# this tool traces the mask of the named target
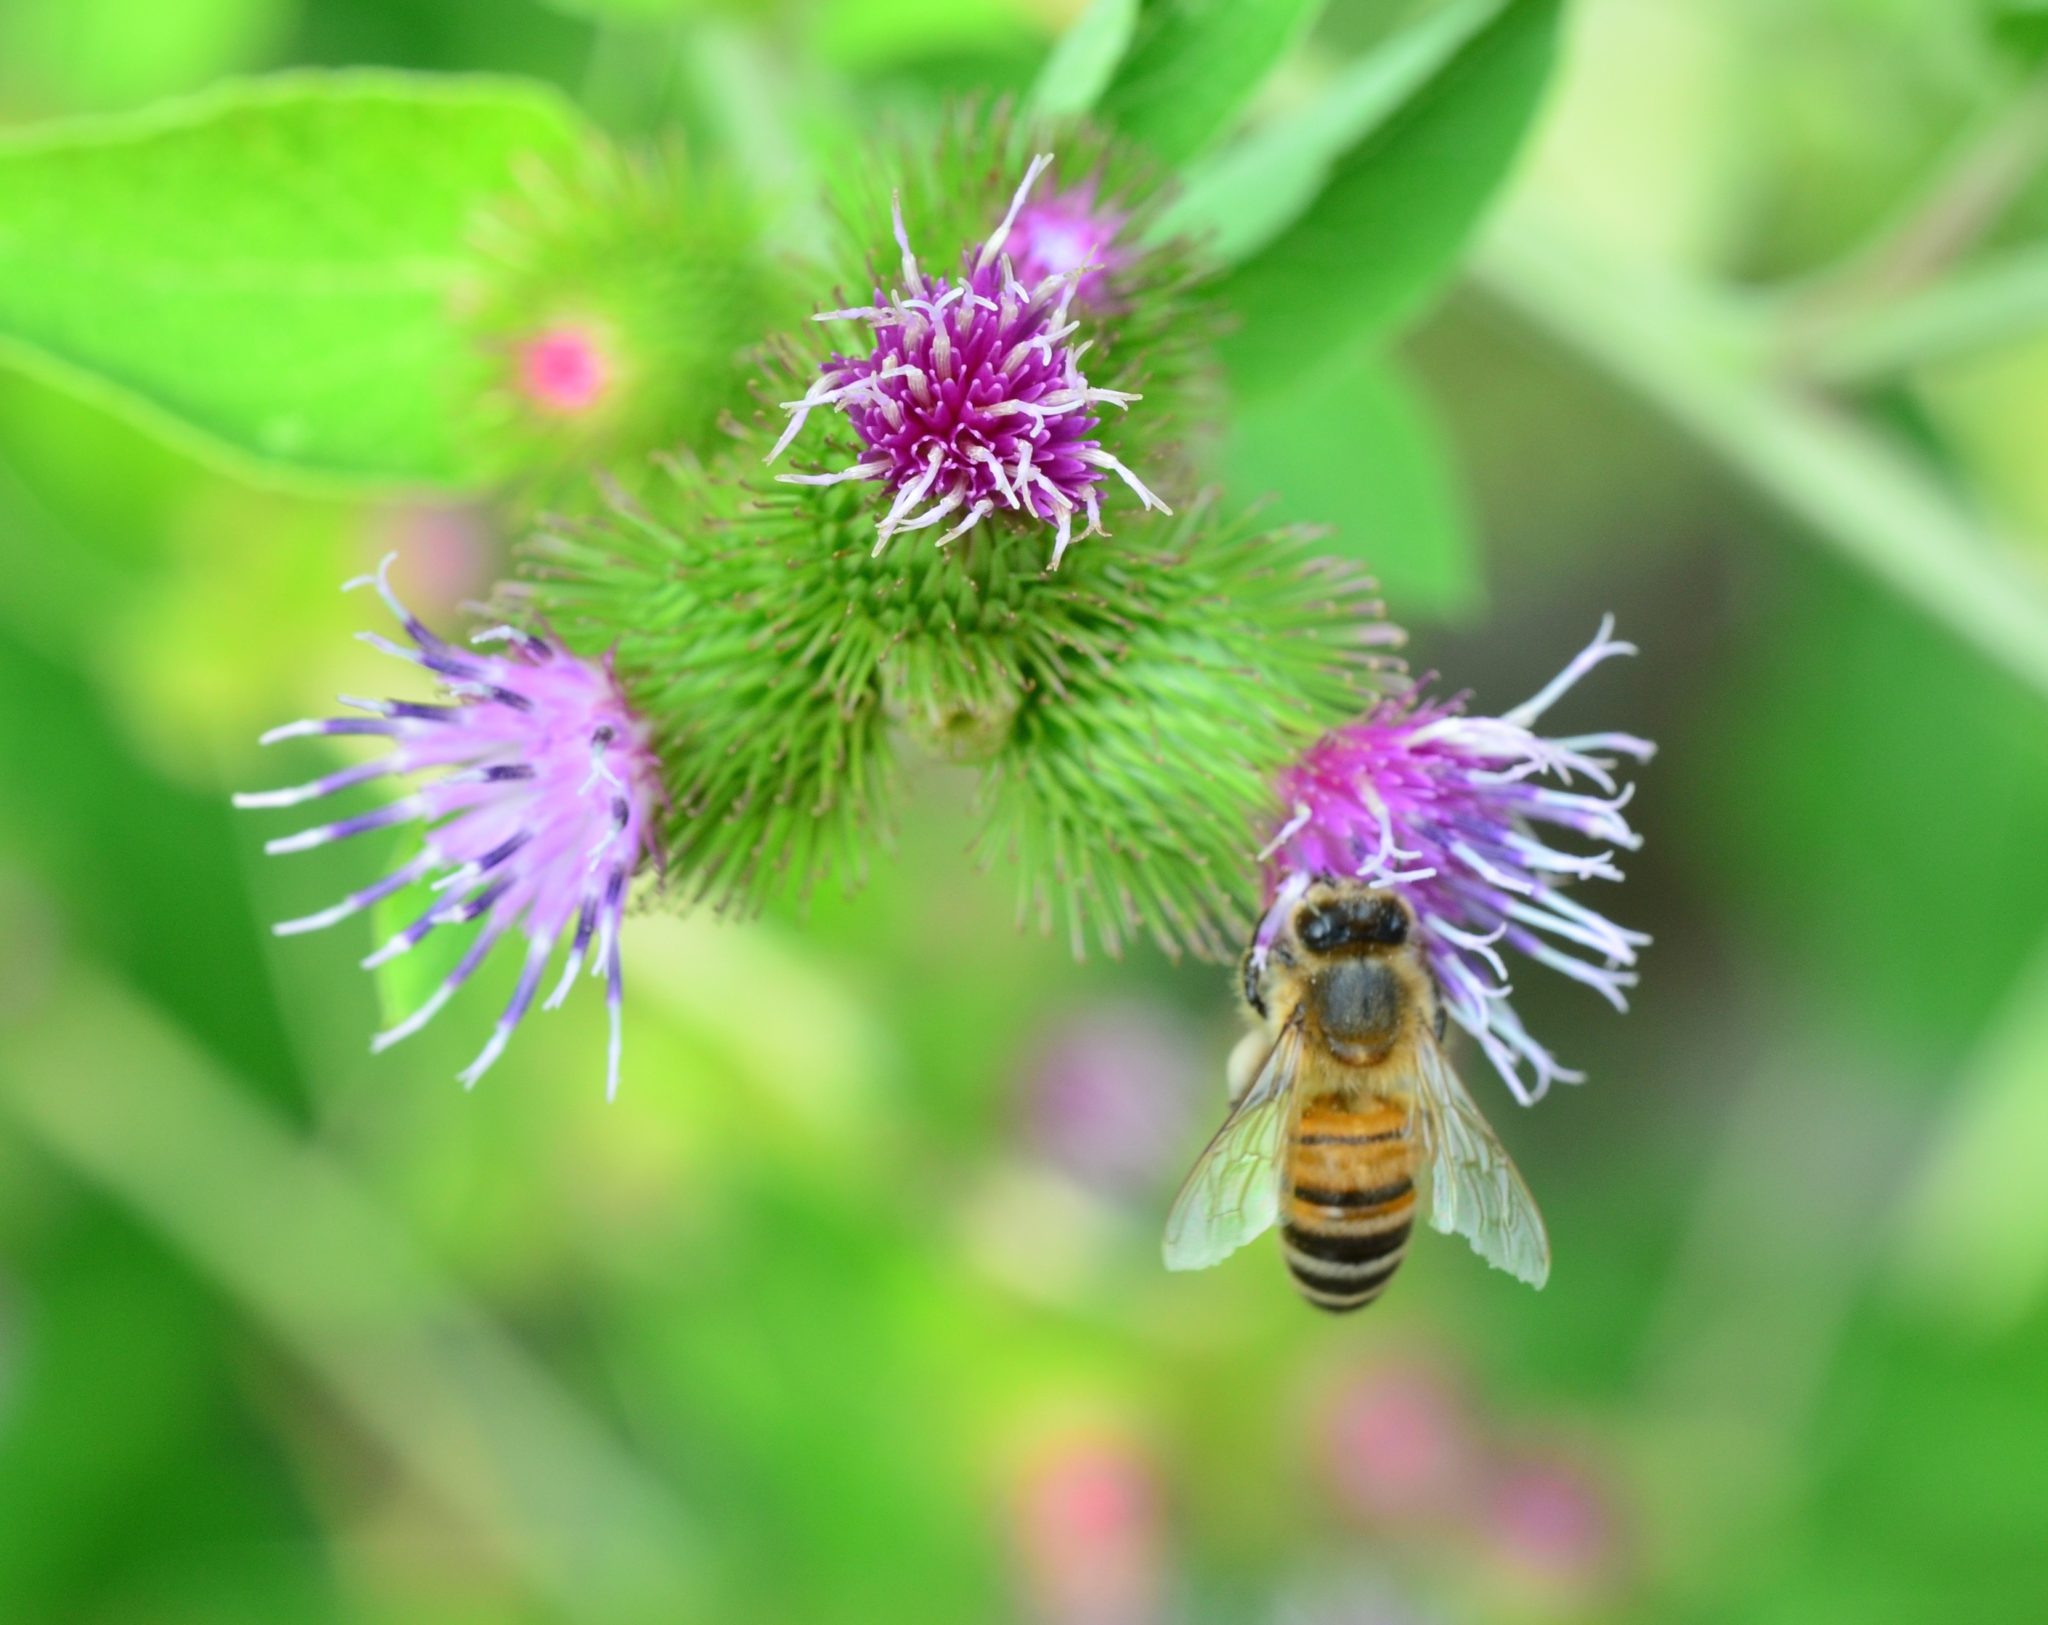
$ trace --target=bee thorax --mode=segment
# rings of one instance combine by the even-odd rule
[[[1406,999],[1404,988],[1394,967],[1380,959],[1358,957],[1335,960],[1320,969],[1311,981],[1308,994],[1311,1011],[1325,1040],[1341,1059],[1360,1065],[1383,1054],[1399,1038]]]

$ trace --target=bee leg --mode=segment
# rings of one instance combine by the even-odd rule
[[[1272,1048],[1272,1037],[1264,1030],[1254,1029],[1245,1033],[1233,1048],[1227,1062],[1226,1073],[1229,1099],[1232,1105],[1242,1098],[1263,1069]]]

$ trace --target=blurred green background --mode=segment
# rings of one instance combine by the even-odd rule
[[[1386,497],[1390,589],[1403,585],[1402,524],[1446,530],[1395,609],[1415,656],[1496,710],[1535,690],[1612,608],[1643,655],[1588,682],[1561,720],[1657,738],[1633,811],[1649,840],[1607,911],[1657,937],[1630,1016],[1530,972],[1516,990],[1526,1020],[1592,1081],[1523,1113],[1475,1066],[1472,1078],[1548,1214],[1558,1264],[1539,1296],[1432,1238],[1380,1308],[1337,1323],[1304,1310],[1266,1247],[1197,1278],[1163,1274],[1156,1240],[1167,1197],[1216,1115],[1233,1020],[1225,972],[1155,959],[1081,963],[1012,927],[1009,883],[966,862],[968,779],[932,770],[899,847],[862,892],[749,928],[649,915],[630,924],[625,1089],[603,1103],[599,1000],[533,1022],[474,1095],[452,1082],[496,1006],[481,988],[404,1049],[369,1060],[376,996],[350,932],[274,942],[267,923],[325,904],[373,872],[359,844],[271,863],[227,793],[293,778],[253,746],[262,727],[389,684],[335,585],[398,546],[403,590],[438,620],[501,573],[507,538],[459,502],[317,498],[229,478],[76,394],[0,372],[0,1621],[885,1621],[2021,1620],[2048,1617],[2048,791],[2048,648],[1998,612],[2048,571],[2047,101],[2028,7],[1939,0],[1579,0],[1541,127],[1460,286],[1402,345],[1460,494]],[[636,0],[9,0],[0,12],[0,120],[122,109],[245,73],[309,64],[503,70],[555,81],[616,129],[732,130],[731,64],[830,84],[860,116],[977,87],[1023,87],[1075,6],[1042,0],[838,0],[774,13]],[[1352,397],[1336,378],[1317,440],[1246,430],[1234,471],[1339,528]],[[1296,102],[1408,6],[1333,3],[1252,116]]]

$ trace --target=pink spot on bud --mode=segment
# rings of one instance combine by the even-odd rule
[[[600,402],[610,387],[612,369],[595,334],[580,326],[566,325],[552,328],[527,341],[519,350],[519,378],[521,391],[541,410],[566,417],[586,413]]]

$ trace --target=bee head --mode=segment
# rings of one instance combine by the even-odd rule
[[[1413,971],[1397,952],[1411,941],[1415,923],[1411,907],[1393,892],[1327,881],[1311,889],[1294,916],[1292,934],[1307,974],[1305,1004],[1327,1047],[1341,1060],[1354,1065],[1373,1065],[1398,1042],[1417,998]]]
[[[1295,934],[1304,949],[1312,955],[1328,956],[1402,946],[1409,940],[1413,921],[1409,905],[1392,892],[1357,890],[1312,894],[1295,915]]]

